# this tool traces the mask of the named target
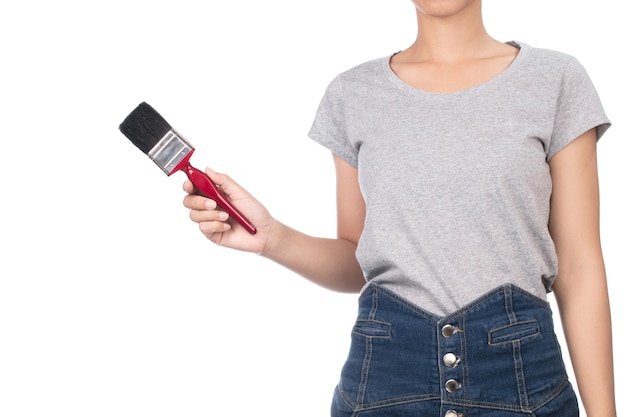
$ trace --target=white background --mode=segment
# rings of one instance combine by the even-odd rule
[[[329,237],[334,235],[334,178],[330,153],[305,137],[325,87],[337,73],[359,63],[408,47],[415,35],[414,10],[409,0],[233,1],[94,1],[4,1],[0,7],[0,120],[2,124],[0,251],[0,416],[198,416],[221,415],[325,416],[348,347],[350,330],[356,311],[356,296],[328,292],[262,258],[213,246],[199,233],[182,206],[184,174],[167,177],[117,130],[120,122],[141,100],[149,102],[198,149],[191,162],[226,172],[256,195],[279,220],[310,234]],[[625,271],[623,251],[624,111],[620,104],[625,91],[621,67],[625,30],[617,2],[606,0],[484,0],[485,22],[492,36],[560,50],[577,56],[591,75],[614,124],[599,145],[602,195],[602,233],[613,308],[618,401],[623,409],[624,340],[619,330],[626,309],[619,298]]]

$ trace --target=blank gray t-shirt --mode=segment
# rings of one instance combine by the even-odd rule
[[[389,66],[390,56],[369,61],[340,74],[329,85],[320,105],[309,136],[358,169],[360,187],[366,203],[366,219],[356,254],[367,282],[376,282],[432,313],[446,316],[503,283],[511,283],[545,300],[557,275],[557,263],[554,245],[548,230],[551,191],[550,158],[586,131],[595,127],[599,138],[610,126],[597,93],[585,70],[576,59],[568,55],[515,42],[520,52],[508,68],[491,80],[458,92],[434,93],[414,88],[399,79]]]

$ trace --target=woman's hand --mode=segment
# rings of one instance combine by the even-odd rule
[[[200,231],[211,241],[221,246],[259,254],[291,270],[323,287],[342,292],[358,292],[365,282],[362,271],[355,257],[356,242],[352,240],[361,229],[361,221],[350,220],[347,225],[340,227],[341,238],[321,238],[308,235],[286,226],[272,217],[264,206],[228,176],[206,169],[206,173],[236,207],[257,229],[256,234],[251,234],[220,209],[213,200],[197,195],[192,183],[188,180],[184,184],[184,190],[188,193],[183,200],[184,206],[190,210],[190,218],[199,225]],[[362,199],[354,198],[361,193],[350,192],[350,187],[358,187],[356,180],[356,171],[353,167],[348,176],[340,181],[339,191],[345,193],[341,207],[342,217],[347,218],[364,215]]]
[[[221,246],[249,252],[262,253],[267,244],[268,237],[274,221],[266,208],[227,175],[217,173],[207,168],[205,172],[237,208],[243,214],[247,217],[257,230],[256,234],[251,234],[235,221],[229,219],[228,214],[220,209],[214,200],[195,194],[196,190],[190,180],[184,183],[183,188],[188,194],[183,201],[184,206],[190,210],[190,219],[198,224],[200,231],[211,241]]]

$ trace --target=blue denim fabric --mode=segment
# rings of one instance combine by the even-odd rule
[[[331,417],[420,416],[463,417],[487,416],[492,417],[534,416],[539,417],[571,417],[579,415],[576,396],[568,379],[553,326],[552,313],[548,303],[517,287],[509,284],[496,288],[460,310],[446,317],[437,316],[421,309],[385,288],[371,284],[360,297],[358,316],[352,332],[352,344],[333,399]]]

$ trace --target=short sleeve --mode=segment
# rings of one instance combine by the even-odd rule
[[[347,131],[345,112],[345,106],[340,76],[337,76],[328,86],[324,95],[319,105],[315,118],[308,135],[310,138],[324,146],[351,165],[357,167],[358,152],[351,143],[348,136]]]
[[[550,145],[547,151],[547,159],[549,160],[558,152],[588,130],[595,127],[597,132],[597,139],[601,137],[610,126],[610,122],[605,113],[598,94],[591,80],[583,66],[573,57],[565,69],[561,82],[559,96],[557,101],[554,125]]]

